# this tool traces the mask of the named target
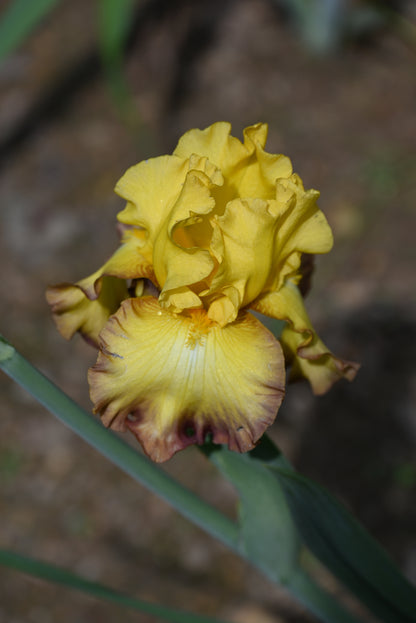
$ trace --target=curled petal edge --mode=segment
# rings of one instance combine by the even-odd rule
[[[94,273],[74,284],[64,283],[48,287],[46,293],[46,299],[51,307],[53,318],[58,330],[65,339],[71,339],[75,333],[79,332],[86,341],[98,348],[98,336],[108,319],[118,308],[122,300],[128,298],[127,278],[136,282],[136,292],[141,291],[137,286],[137,280],[151,282],[157,289],[157,281],[151,264],[142,253],[145,243],[145,234],[144,230],[129,229],[124,232],[122,244],[102,267]],[[143,284],[141,290],[150,289]]]
[[[88,298],[81,288],[76,285],[65,283],[48,287],[46,293],[46,299],[51,308],[53,318],[58,330],[65,339],[70,340],[76,332],[80,333],[85,340],[93,346],[98,347],[98,336],[108,319],[118,308],[122,300],[128,296],[126,283],[118,278],[103,276],[99,295],[92,300]]]

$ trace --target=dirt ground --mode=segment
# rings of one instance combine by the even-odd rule
[[[122,123],[92,54],[96,41],[96,3],[64,0],[21,49],[0,65],[1,332],[29,359],[85,408],[90,409],[85,370],[95,362],[95,352],[78,337],[68,344],[56,332],[43,295],[48,284],[76,280],[93,272],[116,247],[115,214],[123,205],[111,190],[126,168],[144,158],[170,152],[183,131],[222,119],[232,121],[234,135],[257,120],[269,122],[268,151],[288,154],[306,186],[321,190],[320,204],[334,230],[336,244],[330,255],[319,259],[308,303],[311,318],[326,343],[340,356],[363,363],[355,382],[340,382],[329,394],[316,399],[305,384],[292,385],[270,434],[299,470],[325,485],[347,505],[380,542],[412,581],[416,583],[416,277],[416,44],[386,27],[361,44],[349,42],[329,56],[313,57],[269,0],[214,0],[207,4],[189,1],[153,3],[159,10],[145,13],[127,59],[127,75],[136,112],[128,127]],[[315,620],[263,577],[102,458],[2,375],[0,433],[0,546],[53,562],[135,596],[244,623],[304,623]],[[0,623],[97,623],[147,621],[145,617],[0,568]],[[233,517],[236,499],[232,489],[194,447],[168,461],[166,470]],[[334,591],[340,590],[322,573],[321,578]]]

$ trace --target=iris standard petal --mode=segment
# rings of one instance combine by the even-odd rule
[[[189,158],[192,154],[196,154],[205,156],[217,167],[221,170],[222,174],[226,177],[247,158],[247,150],[239,139],[230,135],[231,129],[231,124],[227,122],[217,122],[203,130],[197,129],[193,129],[185,133],[179,140],[173,154],[178,157],[183,158]]]
[[[202,304],[197,295],[190,287],[206,279],[213,270],[215,263],[207,248],[199,246],[193,238],[193,225],[197,224],[202,221],[203,217],[211,212],[215,206],[215,202],[211,195],[212,180],[203,172],[192,170],[187,175],[181,192],[169,215],[165,227],[161,228],[155,242],[153,257],[155,273],[161,286],[160,302],[174,311],[180,311],[189,307],[201,307]],[[188,301],[193,291],[195,300],[190,306]],[[180,292],[185,292],[184,301],[180,303]],[[210,230],[207,234],[207,245],[211,235]],[[176,297],[174,305],[172,297]],[[207,227],[211,228],[208,222]]]
[[[338,379],[343,377],[350,381],[353,380],[360,366],[356,363],[340,359],[334,356],[317,335],[312,326],[303,303],[303,299],[297,286],[288,279],[279,291],[266,294],[261,297],[251,305],[252,309],[264,314],[288,322],[280,338],[284,350],[286,359],[291,365],[291,381],[301,377],[307,378],[310,383],[315,394],[324,394]]]
[[[274,291],[280,288],[288,276],[292,277],[299,271],[302,253],[315,254],[322,254],[330,251],[333,244],[333,235],[325,216],[316,203],[320,193],[312,189],[305,192],[302,182],[295,173],[288,179],[279,179],[276,188],[276,200],[270,203],[270,210],[276,217],[278,225],[274,253],[274,267],[266,285],[266,290]]]
[[[211,433],[214,443],[228,444],[230,449],[242,452],[251,449],[274,419],[284,394],[285,377],[284,362],[280,345],[269,332],[249,313],[241,313],[235,322],[222,328],[210,321],[204,310],[175,315],[163,309],[154,297],[146,297],[139,299],[128,299],[109,321],[100,336],[101,350],[96,365],[90,370],[89,377],[92,400],[105,425],[118,430],[130,429],[138,438],[147,454],[155,461],[165,461],[179,450],[193,443],[203,443],[207,434]]]
[[[143,161],[128,169],[115,186],[115,192],[128,202],[124,210],[117,215],[118,220],[124,224],[142,227],[146,230],[150,243],[153,244],[155,237],[167,218],[173,205],[180,193],[186,173],[189,167],[189,163],[187,159],[174,156],[162,156]]]
[[[210,250],[218,262],[218,268],[212,278],[210,287],[205,297],[210,304],[209,315],[222,326],[236,317],[239,308],[247,306],[263,292],[279,289],[288,275],[294,275],[298,272],[302,253],[323,253],[329,250],[332,244],[332,234],[326,219],[316,204],[318,193],[312,190],[305,192],[296,175],[292,180],[281,180],[282,193],[275,199],[269,200],[257,199],[235,199],[227,204],[224,215],[212,217],[213,235]],[[228,296],[232,303],[224,301],[224,296]]]
[[[222,326],[234,320],[237,315],[239,308],[245,306],[259,295],[263,289],[273,266],[277,220],[269,213],[268,202],[261,199],[237,199],[228,203],[224,215],[213,219],[214,234],[211,248],[213,255],[218,258],[219,264],[218,268],[212,279],[210,289],[206,296],[214,298],[209,310],[210,317]],[[219,295],[222,299],[225,295],[232,303],[234,310],[231,315],[221,315],[224,309],[232,311],[230,306],[224,307],[225,301],[219,306],[213,295]]]
[[[173,154],[182,157],[188,157],[193,153],[207,156],[212,163],[219,167],[225,178],[225,183],[215,194],[218,206],[217,213],[222,214],[228,201],[237,197],[254,197],[266,199],[274,198],[276,178],[291,176],[292,168],[290,159],[280,154],[270,154],[264,151],[268,130],[267,124],[259,123],[244,129],[244,143],[230,135],[231,129],[231,124],[224,122],[217,122],[203,130],[195,129],[189,131],[181,137]]]
[[[249,156],[244,166],[235,175],[235,179],[234,183],[239,196],[244,197],[267,199],[275,198],[276,180],[280,178],[288,178],[292,173],[292,164],[289,158],[281,154],[273,154],[269,153],[264,150],[267,138],[268,130],[267,124],[259,123],[244,129],[244,145]]]

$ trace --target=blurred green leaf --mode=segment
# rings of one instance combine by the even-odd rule
[[[327,53],[338,46],[342,37],[345,24],[346,8],[347,5],[346,0],[283,0],[287,9],[293,16],[300,34],[305,44],[315,53]]]
[[[105,72],[111,92],[123,115],[131,113],[132,104],[129,89],[124,75],[123,66],[124,52],[128,35],[130,34],[134,10],[137,5],[137,0],[98,0],[98,21],[99,43]]]
[[[375,614],[385,623],[415,623],[416,603],[416,590],[399,571],[384,551],[355,519],[323,487],[292,471],[271,465],[269,469],[279,480],[286,495],[296,525],[305,543],[316,557]]]
[[[21,44],[38,24],[52,9],[61,0],[15,0],[10,2],[0,19],[0,60]]]
[[[137,0],[99,0],[98,5],[99,36],[102,55],[107,63],[122,63],[124,45],[131,26],[133,10],[137,4]]]
[[[171,623],[222,623],[219,619],[185,612],[130,597],[99,583],[87,580],[69,571],[48,563],[17,554],[11,551],[0,549],[0,564],[4,566],[65,587],[86,593],[94,597],[149,614]]]

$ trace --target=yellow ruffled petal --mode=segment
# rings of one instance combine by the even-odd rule
[[[291,365],[291,380],[301,377],[307,378],[310,383],[315,394],[323,394],[338,380],[343,377],[350,381],[353,380],[360,366],[356,363],[342,360],[334,356],[316,334],[311,324],[303,303],[303,299],[298,288],[294,283],[287,281],[279,291],[270,293],[261,297],[251,305],[252,309],[281,320],[285,320],[288,324],[283,331],[281,339],[286,358]]]
[[[214,235],[212,245],[213,253],[219,260],[219,267],[212,279],[211,285],[207,297],[218,293],[229,298],[234,308],[234,314],[221,316],[225,305],[225,301],[219,307],[215,299],[209,309],[209,316],[222,326],[236,318],[239,309],[255,299],[262,291],[273,267],[276,232],[278,221],[270,214],[268,202],[260,199],[245,200],[237,199],[228,203],[224,216],[213,218]]]
[[[182,191],[171,212],[167,221],[167,226],[161,229],[155,241],[154,250],[154,267],[157,278],[161,286],[160,303],[178,313],[187,308],[202,307],[202,303],[198,296],[196,291],[207,287],[202,284],[211,274],[215,266],[215,262],[208,249],[200,244],[203,237],[203,226],[206,231],[206,237],[205,244],[208,245],[212,234],[212,228],[205,216],[211,212],[215,206],[215,202],[210,192],[213,182],[205,173],[193,170],[187,174]]]
[[[175,150],[174,154],[180,157],[190,157],[192,153],[204,155],[222,171],[225,179],[224,185],[215,193],[217,204],[217,213],[222,214],[228,201],[237,197],[270,199],[274,198],[276,179],[290,176],[292,172],[292,167],[290,159],[280,154],[270,154],[264,151],[268,129],[267,124],[259,123],[244,129],[244,143],[230,135],[231,124],[224,122],[217,122],[203,130],[195,129],[189,131],[181,137]]]
[[[236,138],[230,135],[231,129],[231,124],[227,122],[217,122],[203,130],[197,129],[193,129],[185,133],[179,140],[173,154],[178,157],[183,158],[189,158],[194,154],[207,157],[210,162],[220,169],[224,177],[228,177],[233,170],[247,157],[247,151],[243,144]]]
[[[127,288],[125,282],[114,277],[103,276],[101,280],[100,293],[91,301],[79,286],[68,284],[61,284],[47,288],[46,297],[48,302],[52,309],[53,318],[60,333],[66,339],[70,339],[77,331],[91,344],[98,346],[98,336],[108,319],[118,308],[122,300],[128,297]]]
[[[323,253],[328,251],[332,244],[332,233],[323,214],[316,205],[317,191],[305,191],[298,177],[293,175],[290,180],[280,180],[281,193],[277,193],[278,199],[269,200],[257,199],[236,199],[228,203],[223,216],[214,216],[211,220],[213,228],[213,236],[210,249],[212,255],[217,259],[219,266],[212,278],[209,290],[205,295],[205,300],[209,306],[209,316],[222,326],[236,317],[239,308],[247,306],[263,292],[279,289],[288,275],[295,276],[299,270],[302,253]],[[222,301],[218,303],[216,299],[223,299],[225,295],[231,302]]]
[[[275,199],[276,179],[289,177],[292,173],[292,165],[289,158],[281,154],[270,154],[264,150],[268,132],[267,124],[260,123],[249,127],[244,130],[244,144],[250,157],[244,167],[236,174],[236,178],[234,182],[239,196],[243,198],[248,197],[266,199]]]
[[[273,421],[284,394],[285,374],[283,357],[280,345],[268,331],[251,314],[241,313],[234,323],[223,328],[211,322],[203,310],[175,316],[162,308],[154,297],[126,300],[118,312],[111,318],[101,333],[101,350],[96,365],[90,370],[89,377],[92,400],[105,425],[118,430],[130,429],[137,437],[150,457],[157,461],[165,461],[179,450],[193,443],[203,443],[207,434],[211,432],[214,443],[227,444],[233,450],[243,452],[252,448],[265,430]]]
[[[187,159],[174,156],[163,156],[143,161],[129,169],[116,184],[115,192],[128,202],[126,208],[118,214],[117,218],[122,223],[135,226],[143,227],[146,231],[150,241],[152,244],[161,227],[164,223],[181,191],[189,163]]]
[[[266,285],[267,290],[278,290],[288,276],[294,276],[299,269],[302,253],[315,254],[322,254],[330,251],[333,244],[333,235],[325,216],[316,204],[320,192],[312,189],[305,192],[301,179],[294,173],[289,179],[279,179],[276,188],[276,200],[270,204],[272,210],[279,222],[275,246],[276,251],[274,269]]]
[[[121,223],[141,227],[147,232],[149,243],[152,245],[161,228],[167,223],[173,207],[182,192],[185,179],[189,171],[198,171],[206,175],[215,184],[220,185],[224,182],[222,174],[216,166],[209,161],[206,154],[202,153],[202,155],[190,154],[185,158],[174,155],[163,156],[146,160],[130,168],[116,184],[115,191],[118,195],[127,200],[127,206],[118,214],[117,218]],[[188,218],[189,212],[184,215],[179,214],[177,220]],[[200,212],[196,208],[195,212]]]
[[[202,303],[196,291],[208,287],[202,283],[214,269],[215,263],[207,249],[212,235],[212,228],[206,216],[215,209],[215,201],[210,192],[212,188],[223,183],[222,172],[204,156],[191,154],[187,159],[174,156],[165,156],[147,161],[129,169],[116,186],[116,192],[128,200],[127,208],[118,215],[119,220],[125,224],[140,226],[146,234],[146,250],[151,252],[154,273],[161,290],[160,302],[173,311],[179,312],[183,309],[201,307]]]

